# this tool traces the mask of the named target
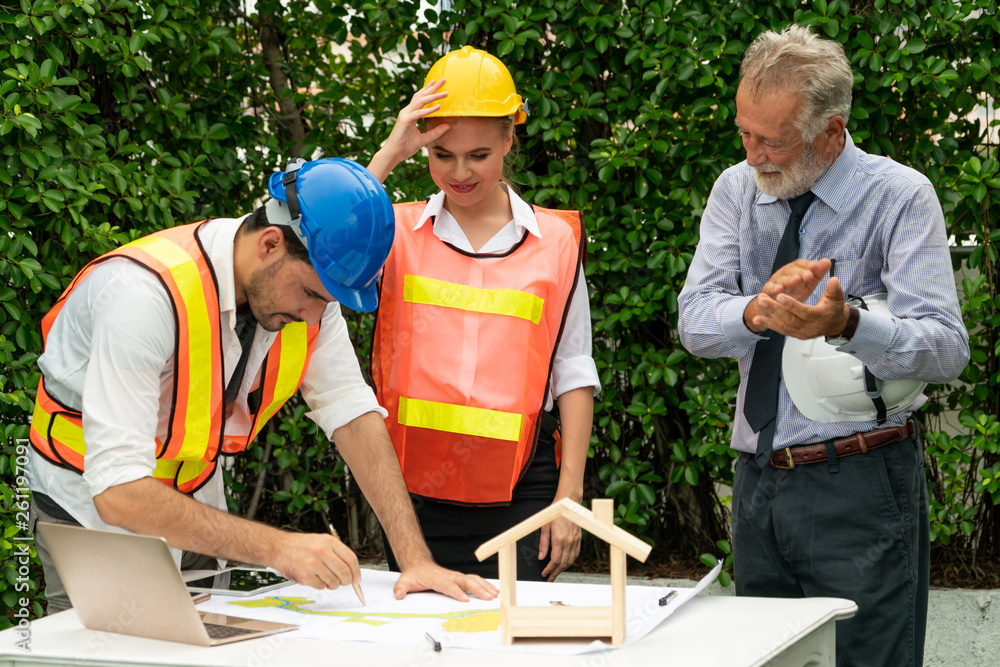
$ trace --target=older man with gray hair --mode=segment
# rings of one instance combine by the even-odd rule
[[[736,465],[732,512],[736,594],[775,597],[832,596],[853,599],[860,609],[854,618],[837,625],[837,665],[921,665],[926,623],[929,562],[928,503],[921,444],[913,414],[927,400],[919,393],[925,384],[954,381],[969,360],[968,340],[957,298],[941,208],[932,185],[922,174],[889,159],[867,154],[856,147],[845,127],[850,112],[853,75],[841,44],[816,37],[809,29],[793,25],[780,32],[765,31],[749,47],[742,63],[735,118],[748,158],[719,176],[702,217],[700,241],[679,301],[680,338],[687,349],[701,357],[738,359],[741,377],[731,444],[740,454]]]

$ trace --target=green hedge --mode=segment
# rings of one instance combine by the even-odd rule
[[[597,362],[605,389],[597,402],[586,496],[614,496],[620,525],[656,543],[658,554],[692,558],[728,538],[724,484],[732,480],[729,429],[737,377],[734,363],[695,359],[682,350],[676,338],[676,299],[697,241],[698,220],[716,175],[744,157],[732,120],[740,54],[756,33],[798,20],[845,44],[856,73],[856,99],[849,130],[866,151],[887,154],[926,173],[938,188],[952,236],[968,250],[954,264],[965,271],[963,309],[972,334],[973,359],[960,388],[940,388],[924,411],[936,555],[970,568],[1000,556],[997,504],[1000,500],[998,312],[995,212],[999,197],[995,123],[991,135],[970,114],[996,97],[1000,75],[1000,21],[995,0],[752,2],[542,0],[526,3],[455,0],[448,11],[420,10],[418,1],[263,1],[247,16],[240,1],[21,0],[13,12],[0,15],[0,133],[3,157],[0,167],[0,408],[3,435],[0,484],[2,626],[18,609],[16,448],[24,442],[37,379],[38,321],[84,262],[128,239],[180,222],[249,211],[263,192],[266,175],[290,156],[341,155],[367,161],[435,58],[467,42],[501,55],[533,112],[522,133],[521,189],[534,204],[584,210],[590,235],[588,265]],[[359,547],[376,534],[347,469],[307,419],[302,405],[293,403],[228,473],[233,509],[292,527],[319,529],[319,512],[332,509]],[[386,185],[397,200],[426,196],[433,187],[419,158],[393,173]],[[370,319],[352,316],[349,322],[363,359]],[[941,432],[941,414],[959,410],[960,434]],[[31,571],[30,593],[37,594],[38,573]]]

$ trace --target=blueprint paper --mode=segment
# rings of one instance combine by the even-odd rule
[[[402,601],[394,598],[392,588],[398,577],[397,573],[362,569],[362,585],[368,606],[363,607],[350,586],[324,591],[294,584],[253,597],[235,597],[216,595],[197,606],[200,611],[300,625],[289,636],[338,641],[363,641],[383,644],[427,647],[427,632],[445,648],[483,649],[571,655],[614,648],[608,641],[562,639],[550,642],[543,640],[517,641],[511,646],[501,645],[499,598],[486,602],[472,597],[469,602],[460,602],[436,593],[410,593]],[[626,586],[626,645],[639,640],[716,579],[722,565],[715,568],[693,588],[671,588],[644,586]],[[517,582],[517,606],[550,606],[554,602],[575,606],[611,606],[611,585]],[[674,589],[678,594],[665,606],[659,606],[659,599]]]

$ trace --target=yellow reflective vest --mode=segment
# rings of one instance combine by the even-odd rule
[[[286,325],[273,343],[264,362],[260,382],[261,399],[259,409],[251,412],[252,427],[248,436],[225,436],[226,411],[222,401],[224,397],[219,298],[213,270],[197,236],[202,222],[157,232],[99,257],[82,269],[42,321],[43,341],[71,293],[93,269],[109,259],[128,258],[156,274],[170,295],[177,321],[174,378],[174,393],[166,437],[156,440],[156,464],[153,477],[186,493],[193,493],[210,479],[215,471],[219,454],[233,454],[243,451],[280,407],[299,389],[320,327],[299,322]],[[81,413],[60,403],[45,390],[44,376],[39,383],[29,438],[36,451],[53,463],[83,474],[86,449]]]
[[[501,255],[470,254],[444,243],[433,233],[432,220],[415,230],[425,206],[423,202],[395,205],[396,237],[383,273],[372,351],[372,372],[377,398],[389,414],[386,421],[409,492],[458,504],[485,505],[510,503],[514,488],[534,456],[552,367],[584,251],[583,221],[580,212],[534,209],[542,238],[527,233],[515,247]]]

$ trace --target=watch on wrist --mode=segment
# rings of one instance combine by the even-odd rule
[[[853,337],[856,332],[858,324],[860,320],[860,312],[858,308],[854,306],[849,306],[848,320],[844,328],[838,335],[825,337],[825,341],[832,346],[839,347],[847,344]]]

